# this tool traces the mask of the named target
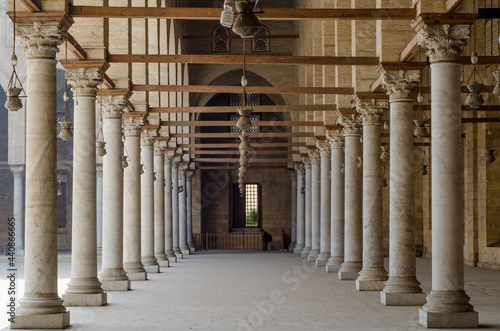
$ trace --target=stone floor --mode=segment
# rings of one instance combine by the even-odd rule
[[[354,281],[339,281],[335,275],[326,273],[323,268],[317,269],[296,255],[279,252],[204,252],[189,256],[159,274],[150,274],[147,282],[132,282],[132,291],[108,293],[108,306],[103,307],[71,308],[71,330],[281,330],[424,330],[417,322],[418,307],[386,307],[380,304],[379,292],[356,292]],[[466,267],[466,289],[475,308],[479,313],[481,328],[500,331],[500,271]],[[425,292],[430,292],[431,261],[427,259],[417,259],[418,278]],[[59,291],[63,294],[70,276],[70,261],[59,262]],[[0,283],[0,301],[4,308],[7,301],[7,281],[3,274]],[[6,313],[1,313],[0,329],[8,329]],[[19,270],[17,288],[23,292],[22,271]],[[7,262],[0,262],[1,269],[6,270]],[[22,269],[22,262],[16,266]]]

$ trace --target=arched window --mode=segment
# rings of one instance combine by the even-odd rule
[[[267,27],[263,25],[261,29],[256,35],[256,37],[252,39],[252,52],[269,52],[270,50],[270,39],[265,37],[270,35],[270,31]]]
[[[229,38],[230,34],[230,30],[227,28],[220,25],[219,25],[214,28],[212,32],[212,36],[214,37],[212,40],[212,52],[230,52],[230,40]],[[216,38],[218,37],[223,37],[221,38]]]

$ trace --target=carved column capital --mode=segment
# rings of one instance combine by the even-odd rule
[[[69,84],[73,87],[72,90],[76,97],[81,96],[95,96],[98,89],[97,86],[102,84],[103,80],[103,76],[104,72],[102,68],[67,68],[66,71],[66,78]]]
[[[166,164],[170,164],[170,166],[173,162],[175,157],[175,151],[166,151],[165,154],[165,160],[164,160]]]
[[[181,178],[186,175],[187,175],[188,170],[188,166],[186,165],[179,165],[178,170],[179,168],[179,178]]]
[[[302,159],[303,165],[304,163],[304,168],[306,169],[310,169],[311,167],[311,158],[310,160],[309,156],[303,156]]]
[[[338,124],[344,127],[343,131],[345,136],[361,136],[362,132],[361,116],[360,116],[356,114],[345,115],[338,111],[337,114],[338,114],[337,123]]]
[[[141,133],[141,146],[153,146],[155,138],[158,136],[158,128],[154,128],[152,129],[148,128],[144,128]]]
[[[297,174],[296,170],[289,170],[289,175],[292,182],[297,180]]]
[[[297,175],[304,175],[305,169],[304,170],[304,165],[302,164],[295,164],[295,166],[294,167],[297,173]]]
[[[186,179],[188,182],[191,181],[195,173],[195,170],[191,169],[187,169],[186,172]]]
[[[319,153],[321,157],[330,157],[331,155],[331,150],[328,140],[316,140],[316,145],[318,149]]]
[[[166,141],[159,141],[154,143],[154,156],[164,156],[165,154],[165,149],[167,148],[168,144],[168,142]]]
[[[143,117],[134,117],[128,116],[123,118],[123,121],[124,133],[126,137],[138,137],[140,136],[142,127],[145,125],[146,121]]]
[[[345,140],[344,136],[341,131],[337,130],[325,130],[325,132],[328,142],[329,140],[330,148],[333,149],[344,148],[345,146]]]
[[[413,101],[413,89],[418,86],[418,82],[420,81],[420,72],[417,70],[384,70],[381,77],[382,79],[382,83],[386,90],[391,102],[394,101]]]
[[[56,54],[59,50],[58,46],[66,40],[67,32],[66,27],[59,22],[32,22],[34,23],[20,24],[16,24],[16,33],[20,38],[20,43],[23,44],[28,59],[43,58],[55,59]]]
[[[10,170],[12,173],[14,178],[17,179],[22,179],[24,176],[24,166],[12,166],[11,165]]]
[[[466,40],[470,38],[470,25],[452,25],[446,24],[444,25],[424,25],[422,29],[419,30],[417,35],[419,45],[428,49],[427,55],[431,63],[436,62],[458,62],[463,49],[468,44]]]
[[[316,149],[310,149],[308,152],[309,157],[312,165],[316,164],[320,164],[321,160],[320,154],[318,150]]]
[[[123,110],[126,106],[128,99],[124,96],[105,96],[103,97],[98,97],[98,102],[102,103],[102,119],[122,119]]]
[[[387,106],[385,101],[378,101],[375,99],[365,100],[367,99],[356,99],[355,103],[357,112],[360,113],[363,125],[381,125],[382,117]]]

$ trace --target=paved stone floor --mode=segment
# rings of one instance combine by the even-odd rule
[[[132,291],[108,293],[108,307],[71,307],[71,330],[275,330],[425,330],[417,323],[418,307],[386,307],[380,304],[379,292],[356,292],[354,281],[339,281],[335,275],[326,273],[323,268],[317,269],[296,255],[279,252],[204,252],[190,256],[159,274],[150,274],[147,282],[132,282]],[[466,267],[466,289],[475,308],[479,313],[481,329],[500,330],[500,271]],[[417,259],[418,278],[425,292],[430,292],[431,263],[430,259]],[[63,294],[70,276],[70,262],[59,262],[59,292]],[[0,284],[0,299],[4,312],[7,299],[7,280],[3,275]],[[0,329],[8,329],[7,315],[1,312]],[[22,270],[19,270],[17,289],[23,291]],[[7,262],[0,262],[1,269],[6,270]],[[22,263],[18,263],[18,268],[22,269]]]

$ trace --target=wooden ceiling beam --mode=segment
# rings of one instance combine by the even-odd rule
[[[346,9],[328,9],[324,8],[318,9],[273,8],[264,8],[264,13],[260,16],[262,20],[368,20],[411,20],[415,18],[417,14],[416,9],[412,8],[368,8]],[[159,8],[145,7],[113,7],[91,6],[70,6],[70,13],[72,17],[107,18],[176,19],[201,20],[220,20],[222,8],[202,8],[174,7]]]
[[[161,124],[163,126],[180,126],[203,127],[222,127],[226,126],[231,127],[236,125],[236,121],[162,121]],[[324,126],[324,122],[320,121],[253,121],[252,124],[256,127],[263,127],[267,126],[280,127],[296,127],[301,126],[316,127],[320,127]]]
[[[67,38],[65,43],[67,50],[73,54],[78,60],[84,60],[88,57],[85,51],[78,43],[70,33],[67,33]]]
[[[178,92],[201,93],[242,93],[242,86],[223,86],[201,85],[133,85],[132,91],[166,92]],[[246,86],[246,93],[273,94],[327,94],[332,95],[339,94],[350,95],[354,94],[354,88],[318,87],[286,87],[264,86]]]
[[[252,106],[255,113],[282,112],[305,111],[336,111],[337,107],[335,104],[326,104],[322,105],[283,105],[261,106]],[[212,106],[210,107],[153,107],[149,108],[149,113],[235,113],[237,107],[231,106]]]
[[[199,64],[243,64],[244,60],[243,55],[197,54],[162,55],[146,54],[110,54],[107,60],[111,63],[176,63]],[[346,56],[342,57],[330,56],[296,56],[274,55],[246,55],[245,60],[246,64],[288,65],[345,65],[349,66],[356,65],[376,66],[379,62],[379,57],[358,57]]]
[[[190,36],[183,36],[183,39],[188,40],[204,40],[223,39],[242,39],[241,36],[237,35],[218,36],[206,35],[192,35]],[[295,34],[293,35],[267,35],[262,39],[298,39],[299,35]]]
[[[269,132],[267,133],[254,133],[250,134],[250,139],[261,138],[279,138],[302,137],[314,137],[314,132]],[[232,138],[237,139],[240,133],[227,133],[171,133],[170,136],[172,138]]]
[[[42,10],[42,5],[40,0],[20,0],[22,4],[26,6],[31,12],[41,12]]]

